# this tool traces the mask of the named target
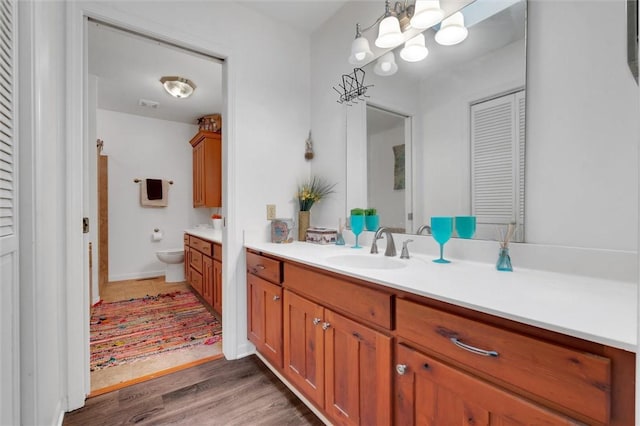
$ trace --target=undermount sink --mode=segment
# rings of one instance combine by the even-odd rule
[[[400,261],[390,257],[377,256],[373,255],[338,255],[336,256],[329,257],[325,260],[330,264],[336,266],[370,269],[398,269],[403,268],[407,265]]]

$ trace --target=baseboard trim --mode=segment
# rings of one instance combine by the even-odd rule
[[[109,275],[108,282],[112,282],[119,281],[140,279],[153,278],[166,275],[164,270],[159,270],[157,271],[151,271],[135,273],[123,274],[113,275]]]

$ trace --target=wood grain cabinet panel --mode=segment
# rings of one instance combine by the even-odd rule
[[[222,313],[222,283],[223,285],[222,276],[222,263],[217,260],[213,260],[213,272],[212,295],[212,299],[211,304],[214,310],[221,315]]]
[[[610,420],[611,364],[608,358],[547,342],[409,301],[398,299],[397,304],[397,330],[399,335],[463,365],[473,372],[482,373],[536,395],[605,424]],[[474,352],[473,348],[492,351],[490,355]]]
[[[282,288],[254,275],[249,274],[247,278],[248,313],[248,338],[256,347],[261,354],[279,368],[283,367],[283,345],[282,298]]]
[[[324,403],[324,342],[322,326],[322,322],[324,311],[323,307],[284,289],[284,302],[283,306],[284,322],[284,375],[299,389],[317,406],[322,407]]]
[[[354,425],[386,425],[391,424],[392,403],[391,399],[392,361],[392,338],[358,323],[325,308],[323,328],[325,332],[324,336],[325,358],[325,411],[335,424]]]
[[[215,280],[213,260],[207,256],[203,256],[203,271],[202,296],[206,303],[213,307],[214,282]]]
[[[205,131],[200,131],[189,141],[193,148],[193,207],[220,207],[222,204],[222,189],[221,133]]]
[[[554,425],[575,425],[579,424],[571,419],[528,401],[514,394],[501,389],[491,384],[460,371],[404,345],[397,345],[396,402],[395,423],[399,425]]]

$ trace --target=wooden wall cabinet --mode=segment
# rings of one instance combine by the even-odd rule
[[[220,244],[211,242],[185,233],[185,278],[188,284],[201,296],[204,301],[214,309],[217,313],[222,314],[222,247]]]
[[[200,130],[191,140],[190,143],[193,148],[193,207],[222,207],[222,177],[221,134],[216,132],[204,131]]]

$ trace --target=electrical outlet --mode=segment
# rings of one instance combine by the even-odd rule
[[[267,214],[267,220],[272,220],[276,218],[276,205],[272,204],[267,204],[266,208]]]

